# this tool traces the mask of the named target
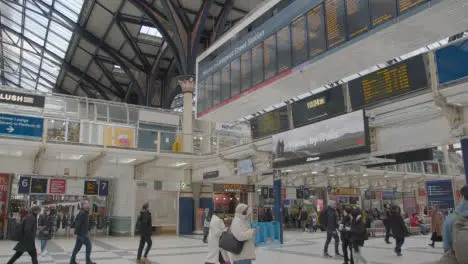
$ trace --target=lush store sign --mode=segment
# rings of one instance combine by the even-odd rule
[[[0,91],[0,103],[2,103],[18,105],[34,107],[43,108],[45,103],[45,97],[43,96],[29,94],[14,92],[4,91]]]

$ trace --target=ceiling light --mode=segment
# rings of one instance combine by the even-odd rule
[[[57,154],[56,158],[59,160],[80,160],[83,156],[84,155],[76,154],[68,154],[60,153],[58,154]]]
[[[283,171],[284,172],[286,172],[286,173],[294,171],[292,169],[288,169]]]
[[[319,172],[313,171],[312,174],[317,174]]]
[[[364,177],[367,177],[369,175],[367,174],[363,174]]]
[[[114,157],[110,159],[109,158],[109,163],[118,164],[128,164],[133,162],[137,160],[134,158],[120,158]]]
[[[185,162],[176,162],[175,163],[168,165],[170,166],[175,167],[179,167],[189,164]]]
[[[0,151],[0,155],[5,156],[19,157],[22,156],[22,151],[16,150],[18,151],[8,150],[3,149],[1,150]]]

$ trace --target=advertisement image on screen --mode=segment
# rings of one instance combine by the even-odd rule
[[[362,110],[340,116],[317,123],[305,126],[278,134],[273,136],[273,167],[277,168],[302,164],[341,156],[352,155],[369,151],[367,140],[367,125],[364,118],[364,113]]]
[[[253,164],[251,159],[246,159],[244,160],[238,160],[237,164],[238,166],[238,174],[243,175],[241,174],[246,174],[253,173],[254,169],[253,168]]]

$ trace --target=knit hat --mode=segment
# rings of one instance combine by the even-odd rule
[[[31,207],[30,211],[33,212],[37,212],[37,213],[41,212],[41,207],[39,206],[34,206],[32,207]]]

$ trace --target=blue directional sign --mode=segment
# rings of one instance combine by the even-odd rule
[[[455,208],[455,204],[453,188],[452,180],[437,180],[433,181],[426,181],[426,185],[428,204],[430,208],[435,205],[437,205],[443,210],[447,210],[451,211]]]
[[[28,194],[30,193],[31,185],[31,177],[27,176],[20,176],[18,186],[18,193],[21,194]]]
[[[42,118],[31,117],[16,115],[4,114],[0,114],[0,135],[7,136],[22,137],[26,138],[41,139],[43,134],[43,129],[44,119]]]

